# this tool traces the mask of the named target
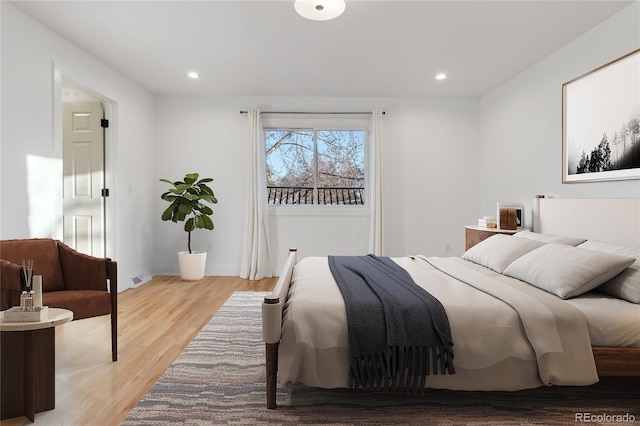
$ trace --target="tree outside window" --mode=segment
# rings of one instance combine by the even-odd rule
[[[267,187],[269,204],[307,204],[360,205],[365,204],[365,130],[285,129],[265,129]]]

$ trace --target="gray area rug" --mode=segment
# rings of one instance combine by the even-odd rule
[[[640,379],[605,379],[591,387],[553,387],[514,392],[469,392],[428,390],[421,396],[394,395],[346,390],[325,390],[296,385],[292,390],[278,388],[278,409],[267,410],[265,395],[264,347],[261,337],[261,303],[265,292],[235,292],[138,404],[122,424],[129,425],[309,424],[451,425],[545,425],[589,423],[594,424],[628,423],[632,419],[640,423]]]

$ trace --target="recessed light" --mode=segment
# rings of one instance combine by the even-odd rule
[[[438,73],[440,74],[437,74],[435,78],[438,80],[443,80],[447,78],[446,74],[442,73]]]
[[[193,72],[193,71],[188,73],[188,77],[192,79],[197,79],[201,76],[196,72]]]

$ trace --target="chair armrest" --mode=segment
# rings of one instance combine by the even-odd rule
[[[5,310],[13,306],[20,306],[20,296],[23,287],[22,272],[22,267],[3,259],[0,259],[0,310]]]
[[[107,291],[107,259],[92,257],[76,251],[62,242],[57,242],[60,261],[66,290],[98,290]]]

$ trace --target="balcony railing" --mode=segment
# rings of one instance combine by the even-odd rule
[[[304,204],[337,205],[364,205],[364,187],[347,187],[335,188],[321,187],[317,188],[318,201],[314,202],[314,188],[310,187],[298,187],[268,186],[268,204],[275,205],[297,205]]]

